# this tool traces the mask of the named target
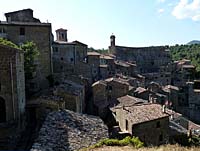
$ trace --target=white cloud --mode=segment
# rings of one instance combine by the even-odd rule
[[[200,21],[200,0],[192,0],[192,2],[190,2],[187,0],[180,0],[179,2],[174,8],[172,12],[172,15],[176,17],[178,19],[185,19],[189,18],[193,20],[194,21]]]
[[[165,10],[161,8],[162,9],[158,9],[158,13],[160,14],[164,13]]]
[[[160,3],[163,3],[167,0],[156,0]]]

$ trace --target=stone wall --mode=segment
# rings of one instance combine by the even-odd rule
[[[131,129],[132,127],[132,135],[137,136],[141,139],[140,140],[144,142],[148,145],[159,145],[167,142],[169,138],[168,131],[169,133],[169,121],[168,117],[166,118],[159,119],[157,120],[151,121],[144,123],[132,126],[131,124],[130,127]]]
[[[19,52],[21,51],[7,46],[0,45],[0,94],[1,100],[5,101],[6,110],[5,108],[6,116],[6,121],[10,121],[21,118],[20,117],[20,115],[24,113],[25,103],[25,92],[22,90],[26,89],[24,87],[24,78],[23,59],[23,53]],[[4,114],[5,113],[0,113],[0,114]]]
[[[32,41],[37,44],[36,45],[39,51],[39,56],[35,63],[37,64],[36,75],[37,83],[36,83],[38,86],[38,88],[45,88],[48,86],[48,82],[46,78],[47,76],[51,74],[52,70],[51,63],[51,24],[47,23],[24,23],[12,24],[8,24],[0,23],[0,29],[2,26],[5,30],[7,36],[5,37],[16,44],[21,44],[27,41]],[[20,29],[23,28],[24,28],[25,33],[24,35],[20,35]]]
[[[67,151],[65,150],[71,151],[78,150],[82,148],[87,147],[98,142],[100,140],[106,138],[108,138],[108,128],[103,124],[102,120],[98,117],[75,113],[71,111],[65,110],[61,110],[63,111],[54,112],[50,113],[47,117],[41,129],[40,130],[39,135],[32,147],[31,151],[43,151],[47,150],[52,151]]]

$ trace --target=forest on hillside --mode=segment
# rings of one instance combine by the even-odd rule
[[[196,71],[199,72],[200,72],[200,44],[194,44],[190,45],[179,45],[171,46],[169,47],[170,51],[170,55],[171,55],[173,61],[178,60],[184,59],[188,59],[191,60],[192,64],[196,67]]]

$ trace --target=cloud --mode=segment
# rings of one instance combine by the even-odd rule
[[[158,13],[160,14],[164,13],[165,10],[162,8],[160,9],[158,9]]]
[[[159,4],[160,3],[163,3],[167,0],[157,0]]]
[[[172,12],[172,15],[176,17],[178,19],[188,19],[188,18],[193,20],[194,21],[200,21],[200,0],[193,0],[190,2],[187,0],[180,0],[179,2],[174,8]]]

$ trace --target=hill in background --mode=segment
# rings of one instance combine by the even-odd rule
[[[187,45],[198,44],[200,44],[200,41],[198,40],[193,40],[189,42],[188,41]]]

